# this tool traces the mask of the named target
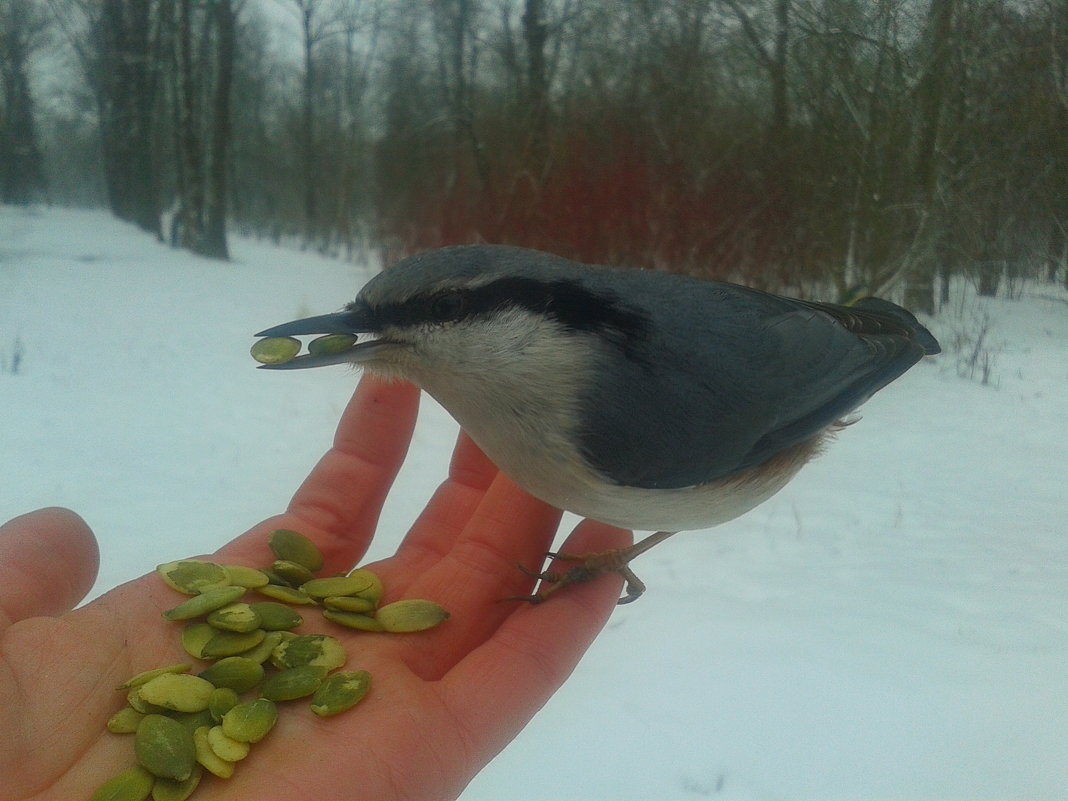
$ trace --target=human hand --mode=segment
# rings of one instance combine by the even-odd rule
[[[540,606],[498,600],[530,593],[533,581],[515,566],[539,564],[555,533],[560,513],[521,491],[461,433],[447,479],[431,500],[393,556],[372,566],[385,582],[386,602],[407,597],[429,598],[451,611],[451,619],[431,631],[402,635],[352,632],[325,622],[305,627],[342,639],[350,655],[348,669],[366,668],[373,675],[373,690],[357,708],[325,721],[303,708],[283,711],[275,728],[226,781],[205,775],[194,800],[338,799],[355,791],[366,799],[453,799],[523,727],[567,677],[615,607],[621,581],[611,578],[572,587]],[[78,801],[134,762],[129,738],[108,733],[104,725],[124,699],[112,689],[137,672],[190,659],[178,645],[178,628],[159,616],[183,599],[152,574],[126,584],[72,612],[94,581],[97,563],[96,541],[83,520],[65,509],[45,509],[19,517],[0,527],[0,726],[5,744],[0,751],[0,801]],[[216,552],[213,560],[261,566],[269,556],[266,534],[276,528],[297,529],[315,541],[326,557],[324,576],[356,565],[372,538],[383,502],[407,451],[416,418],[419,392],[412,385],[364,377],[340,424],[334,444],[295,495],[286,513],[264,521]],[[626,545],[628,533],[586,520],[572,534],[564,549],[582,553]]]

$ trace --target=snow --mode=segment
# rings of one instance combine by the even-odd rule
[[[992,385],[958,377],[955,352],[925,362],[871,400],[831,448],[770,502],[716,531],[679,534],[634,565],[651,590],[637,603],[619,609],[569,682],[522,734],[468,787],[463,801],[497,799],[1068,798],[1068,299],[1054,286],[1024,284],[1018,299],[977,299],[962,285],[952,308],[932,325],[945,344],[989,319]],[[98,211],[0,209],[0,520],[46,505],[67,505],[84,516],[101,539],[102,565],[95,595],[171,559],[208,551],[277,510],[325,449],[356,379],[343,367],[292,375],[253,370],[247,352],[253,331],[283,320],[338,309],[372,273],[369,269],[235,238],[233,263],[211,262],[171,249]],[[372,558],[386,556],[443,476],[457,427],[438,406],[425,398],[413,447],[383,516]],[[23,350],[17,374],[8,372],[17,347]]]

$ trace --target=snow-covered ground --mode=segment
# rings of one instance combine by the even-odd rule
[[[965,290],[933,328],[947,346],[958,333],[973,334],[987,315],[993,365],[991,386],[958,377],[954,352],[926,361],[867,403],[861,420],[778,496],[743,518],[712,532],[684,533],[642,557],[636,568],[651,589],[638,603],[620,608],[568,684],[509,748],[472,783],[463,799],[665,800],[708,797],[778,799],[1068,799],[1068,293],[1034,284],[1017,299],[976,299]],[[96,594],[172,558],[210,550],[279,508],[327,446],[355,378],[343,367],[290,375],[254,370],[247,353],[252,333],[272,323],[337,309],[371,273],[365,269],[236,238],[233,263],[207,261],[167,248],[101,212],[0,209],[0,519],[44,505],[67,505],[83,515],[101,539],[103,561]],[[443,477],[456,429],[442,409],[426,399],[411,454],[384,514],[372,558],[390,554],[411,519]]]

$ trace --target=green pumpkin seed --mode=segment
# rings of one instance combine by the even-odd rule
[[[261,665],[269,659],[274,648],[283,641],[284,635],[290,633],[279,631],[268,631],[260,644],[249,650],[241,653],[241,657],[257,663]]]
[[[378,575],[372,571],[365,568],[356,568],[349,572],[348,576],[351,578],[364,578],[369,582],[369,586],[355,593],[360,597],[365,598],[371,601],[375,604],[379,604],[384,594],[384,587],[383,583]]]
[[[280,576],[293,586],[300,586],[314,578],[314,573],[303,565],[294,561],[284,560],[277,560],[271,564],[271,571]]]
[[[258,588],[264,586],[269,583],[269,578],[262,570],[238,565],[222,565],[225,571],[231,585],[240,586],[252,589]]]
[[[140,694],[140,687],[134,687],[127,693],[127,703],[136,711],[143,714],[162,714],[169,711],[165,708],[145,701]]]
[[[264,670],[261,663],[243,656],[234,656],[221,659],[199,674],[200,678],[206,680],[218,688],[228,688],[238,693],[247,692],[259,684],[264,679]]]
[[[355,595],[360,592],[369,590],[373,585],[373,580],[365,574],[359,575],[312,579],[300,585],[300,589],[313,598],[322,599],[332,596],[348,596]]]
[[[214,634],[202,649],[203,658],[216,659],[223,657],[239,655],[257,646],[265,637],[266,632],[260,629],[249,632],[236,632],[216,630]]]
[[[254,610],[250,604],[241,602],[225,606],[210,613],[206,619],[208,624],[218,629],[239,632],[248,632],[261,627],[260,615]]]
[[[182,663],[166,667],[145,671],[130,678],[116,689],[119,690],[141,686],[157,676],[169,673],[179,674],[188,672],[193,666],[189,663]]]
[[[253,743],[258,742],[266,736],[276,723],[278,712],[275,703],[265,698],[261,698],[253,701],[240,703],[225,714],[221,725],[224,733],[229,737],[242,742]]]
[[[128,706],[120,710],[111,717],[106,725],[108,730],[117,734],[128,734],[136,732],[138,726],[144,714]]]
[[[209,729],[207,736],[208,743],[211,749],[219,758],[232,763],[244,759],[250,751],[250,743],[236,740],[226,735],[221,726],[216,726]]]
[[[198,622],[186,625],[181,635],[181,644],[186,653],[198,659],[204,658],[203,649],[218,631],[206,623]]]
[[[186,780],[180,781],[170,779],[156,778],[152,788],[152,801],[186,801],[197,788],[204,773],[199,766],[194,766],[194,770]]]
[[[265,364],[282,364],[290,361],[300,352],[301,342],[297,339],[290,337],[268,337],[256,341],[251,347],[250,354],[258,362]]]
[[[358,342],[357,337],[346,334],[329,334],[312,339],[308,344],[308,353],[312,355],[331,355],[344,352],[350,350]]]
[[[258,602],[250,605],[260,619],[260,627],[267,631],[287,630],[295,628],[303,623],[303,619],[299,613],[284,604],[273,602]]]
[[[272,651],[271,662],[280,669],[291,668],[310,665],[324,668],[329,671],[343,666],[347,658],[347,653],[340,641],[327,635],[303,635],[282,642]]]
[[[316,715],[327,717],[338,714],[354,706],[365,697],[371,687],[371,674],[366,670],[339,672],[328,676],[312,697],[311,708]]]
[[[322,553],[312,541],[302,534],[296,531],[284,529],[279,529],[272,532],[268,537],[268,545],[277,559],[294,562],[302,565],[313,573],[323,569],[324,559]]]
[[[159,565],[155,570],[167,585],[179,592],[189,595],[196,595],[206,589],[226,585],[229,581],[228,575],[222,566],[206,560],[182,560]]]
[[[192,598],[174,608],[163,613],[164,618],[172,621],[187,620],[202,616],[232,603],[244,595],[246,591],[245,587],[226,586],[206,590],[199,595]]]
[[[227,779],[234,774],[234,763],[223,760],[212,750],[208,738],[208,733],[212,727],[204,726],[195,730],[192,735],[194,744],[197,763],[214,775],[220,778]]]
[[[151,680],[139,688],[139,696],[146,702],[170,710],[182,712],[196,712],[207,708],[210,697],[215,688],[210,682],[202,678],[186,674],[164,674]]]
[[[276,600],[295,605],[311,605],[317,602],[301,590],[281,585],[269,584],[256,590],[261,594]]]
[[[328,609],[324,609],[322,613],[324,618],[342,626],[353,629],[371,632],[381,632],[386,630],[383,624],[373,617],[366,614]]]
[[[155,777],[141,766],[135,766],[117,775],[103,784],[93,795],[89,801],[145,801],[151,793]]]
[[[165,715],[146,715],[139,726],[135,736],[135,750],[139,764],[155,776],[183,781],[192,774],[196,760],[194,743],[190,732],[178,722]]]
[[[214,691],[210,700],[208,708],[213,722],[220,722],[224,715],[239,702],[239,697],[236,691],[228,687],[219,687]]]
[[[422,631],[438,625],[449,617],[449,613],[439,605],[429,600],[417,599],[409,599],[395,602],[379,608],[375,616],[387,632],[405,633]]]
[[[201,711],[190,713],[173,713],[169,715],[184,727],[191,733],[201,726],[209,726],[213,725],[217,722],[210,711],[211,701],[209,701],[209,708]]]
[[[323,605],[329,609],[338,611],[362,613],[371,612],[375,609],[375,603],[367,598],[355,596],[329,596],[322,600]]]
[[[264,682],[260,690],[262,697],[277,702],[297,699],[312,695],[319,687],[326,673],[325,669],[313,666],[306,665],[304,666],[283,670],[273,675]]]

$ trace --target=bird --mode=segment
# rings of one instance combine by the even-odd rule
[[[304,354],[265,369],[297,369],[344,363],[413,383],[439,401],[496,466],[532,495],[558,508],[618,527],[653,532],[633,545],[593,555],[547,554],[572,565],[568,570],[525,571],[541,580],[538,591],[522,599],[538,604],[565,586],[617,571],[626,581],[619,604],[633,601],[647,589],[630,567],[631,560],[677,532],[709,528],[737,518],[774,495],[817,455],[863,402],[940,347],[934,336],[907,309],[873,296],[847,306],[781,296],[745,286],[656,270],[588,265],[545,252],[506,245],[449,246],[412,255],[375,275],[341,311],[292,321],[258,332],[257,337],[348,334],[357,338],[352,346],[334,353]]]

